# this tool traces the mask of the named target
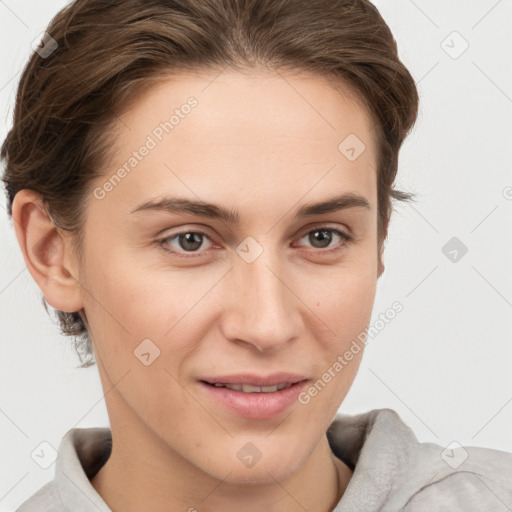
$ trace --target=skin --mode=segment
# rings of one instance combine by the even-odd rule
[[[349,348],[353,339],[369,325],[378,279],[383,269],[377,245],[376,143],[369,115],[346,90],[343,94],[321,78],[305,74],[258,71],[247,73],[225,70],[173,75],[145,93],[116,122],[114,155],[93,187],[101,186],[143,143],[155,127],[193,94],[199,104],[102,200],[89,195],[84,235],[84,258],[82,267],[72,254],[70,235],[54,227],[35,193],[24,189],[16,195],[13,207],[16,232],[28,269],[52,307],[65,311],[82,311],[92,339],[112,430],[114,451],[91,483],[113,511],[168,510],[329,511],[339,502],[353,472],[331,453],[325,433],[355,379],[363,349],[306,405],[297,402],[283,414],[266,420],[246,420],[210,401],[196,380],[202,376],[250,372],[265,375],[278,371],[301,373],[314,383]],[[130,213],[139,203],[170,193],[195,200],[199,198],[239,212],[240,225],[191,214],[158,212]],[[326,200],[346,191],[365,196],[371,209],[356,207],[296,220],[293,213],[302,205]],[[175,234],[199,229],[208,232],[194,258],[165,253],[154,241],[168,236],[166,247],[186,255],[186,248]],[[349,161],[337,147],[350,132],[356,134],[367,147],[355,161]],[[150,339],[160,350],[160,356],[146,367],[133,354],[143,339]],[[314,229],[325,226],[351,233],[355,240],[348,244],[333,233],[327,248],[314,238]],[[250,235],[264,250],[250,265],[235,250]],[[263,457],[250,469],[240,462],[236,454],[249,441],[261,451]]]

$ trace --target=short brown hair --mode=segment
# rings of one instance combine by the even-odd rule
[[[108,0],[76,0],[57,14],[46,30],[58,45],[49,56],[35,50],[23,71],[17,92],[13,124],[2,146],[1,157],[5,165],[4,181],[8,198],[8,212],[12,216],[12,202],[17,191],[27,188],[39,193],[48,212],[58,227],[73,233],[74,250],[81,263],[83,221],[92,180],[100,175],[109,151],[108,127],[120,110],[155,78],[167,72],[230,67],[241,70],[260,65],[273,70],[286,68],[309,72],[327,78],[335,85],[347,85],[366,106],[375,123],[378,145],[378,245],[380,258],[392,211],[391,199],[410,201],[414,195],[393,189],[400,147],[416,120],[419,100],[414,80],[398,56],[396,41],[376,7],[367,0]],[[83,367],[94,363],[91,340],[80,313],[56,311],[62,334],[72,336]]]

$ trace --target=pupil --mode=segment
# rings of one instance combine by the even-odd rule
[[[179,236],[179,240],[180,244],[183,249],[192,251],[197,249],[201,246],[202,242],[202,235],[199,233],[186,233]]]
[[[321,244],[320,247],[327,247],[330,243],[332,238],[332,234],[329,231],[325,230],[314,230],[310,235],[310,242],[315,246],[316,241],[320,241]],[[318,238],[316,238],[317,233],[322,235]],[[322,242],[327,242],[325,243]]]

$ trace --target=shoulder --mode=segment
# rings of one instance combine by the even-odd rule
[[[470,446],[452,445],[445,447],[432,443],[419,443],[417,461],[421,466],[414,469],[416,488],[406,502],[402,512],[425,512],[435,505],[437,510],[450,512],[480,510],[504,511],[512,508],[512,454],[494,449]]]
[[[54,480],[46,484],[31,496],[16,509],[16,512],[63,512],[66,510],[62,503],[58,492],[55,487]]]
[[[60,443],[56,460],[54,478],[22,503],[16,512],[62,512],[73,510],[102,512],[110,510],[91,484],[90,478],[95,475],[111,454],[111,429],[102,427],[94,427],[92,428],[73,428],[64,435]]]
[[[498,512],[512,509],[512,454],[494,449],[461,445],[455,442],[445,446],[428,442],[419,442],[411,428],[391,409],[377,409],[356,415],[339,414],[329,428],[327,434],[333,452],[354,470],[353,475],[340,505],[343,510],[373,510],[409,512],[445,511],[456,512],[489,511]]]

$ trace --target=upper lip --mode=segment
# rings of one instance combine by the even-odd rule
[[[203,377],[198,380],[213,384],[219,383],[222,384],[230,384],[251,385],[261,387],[268,386],[272,386],[285,383],[286,384],[293,384],[302,381],[307,380],[307,377],[299,374],[295,374],[284,372],[280,372],[265,376],[254,374],[238,374],[210,377]]]

